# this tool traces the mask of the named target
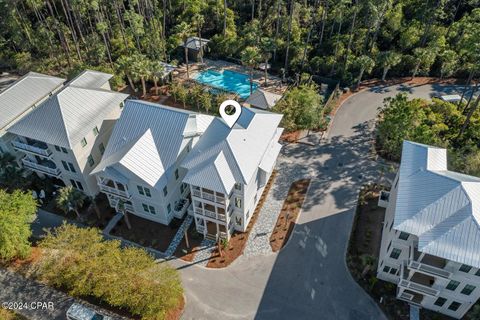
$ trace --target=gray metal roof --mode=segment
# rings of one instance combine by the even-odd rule
[[[208,39],[196,37],[189,37],[186,42],[186,44],[187,48],[195,50],[200,50],[200,47],[203,46],[203,47],[207,45],[210,40]],[[181,46],[184,46],[183,42]]]
[[[197,132],[197,113],[138,100],[128,100],[120,117],[115,126],[101,162],[92,173],[99,173],[109,166],[124,174],[132,173],[153,187],[163,187],[166,178],[165,174],[176,161],[178,156],[193,137],[192,133]]]
[[[232,186],[231,175],[236,182],[245,184],[249,182],[262,162],[278,144],[279,133],[278,128],[282,115],[254,109],[242,108],[242,113],[233,128],[229,128],[219,117],[214,120],[182,163],[182,167],[189,170],[183,182],[229,194]],[[216,176],[211,173],[218,173],[219,181]]]
[[[101,88],[104,84],[108,82],[113,76],[112,74],[105,73],[97,71],[89,70],[85,70],[76,77],[69,82],[69,85],[86,88],[97,89]]]
[[[283,96],[259,89],[258,89],[249,96],[245,102],[246,104],[250,104],[251,106],[265,110],[271,109],[282,97]]]
[[[112,112],[113,108],[119,108],[120,103],[124,101],[129,95],[107,90],[81,88],[69,85],[59,91],[7,130],[18,135],[23,136],[70,149],[77,144],[96,126],[100,126],[105,117]]]
[[[49,95],[53,91],[60,87],[64,83],[65,79],[54,77],[33,72],[29,72],[29,73],[17,80],[7,88],[0,92],[0,129],[1,129],[15,121],[21,115],[37,103]]]
[[[405,141],[403,145],[402,158],[400,169],[396,203],[394,225],[395,229],[413,234],[419,237],[418,249],[423,252],[450,260],[480,268],[480,178],[449,171],[447,167],[447,157],[446,150],[416,143]]]

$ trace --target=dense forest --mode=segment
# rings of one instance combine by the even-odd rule
[[[119,83],[123,81],[123,73],[128,70],[139,78],[148,76],[150,66],[157,61],[181,60],[177,48],[189,36],[194,35],[212,39],[209,56],[227,59],[241,59],[243,53],[253,54],[258,61],[269,61],[278,74],[292,78],[302,73],[314,74],[341,80],[350,85],[361,78],[427,75],[442,77],[460,77],[471,80],[479,68],[480,54],[480,0],[0,0],[0,67],[25,71],[29,70],[66,75],[85,67],[115,72]]]

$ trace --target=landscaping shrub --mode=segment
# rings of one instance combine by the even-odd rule
[[[76,227],[72,225],[64,225],[41,241],[40,247],[44,249],[44,256],[39,263],[37,277],[51,285],[67,289],[72,296],[91,296],[99,299],[113,306],[126,309],[134,315],[138,315],[145,319],[164,319],[168,311],[177,307],[181,300],[183,291],[179,277],[176,271],[165,264],[156,264],[153,258],[145,250],[136,248],[121,248],[119,241],[103,240],[102,236],[98,229],[91,228],[85,229]]]

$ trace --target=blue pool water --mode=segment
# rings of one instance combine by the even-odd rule
[[[237,93],[242,99],[246,99],[250,94],[250,84],[248,75],[236,72],[225,70],[223,72],[219,72],[211,70],[207,70],[200,73],[195,77],[195,80],[203,84],[222,89],[230,92]],[[253,83],[253,92],[258,88],[258,83]]]

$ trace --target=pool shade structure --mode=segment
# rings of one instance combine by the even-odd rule
[[[224,70],[220,72],[212,70],[206,70],[196,75],[195,80],[198,82],[211,87],[238,94],[239,98],[245,99],[250,96],[250,85],[249,76],[245,74],[232,71],[228,70]],[[259,86],[255,81],[253,84],[253,91],[257,90]]]
[[[275,105],[281,98],[282,96],[278,94],[273,93],[260,89],[258,89],[249,96],[245,103],[251,106],[259,109],[266,110],[272,109]]]

